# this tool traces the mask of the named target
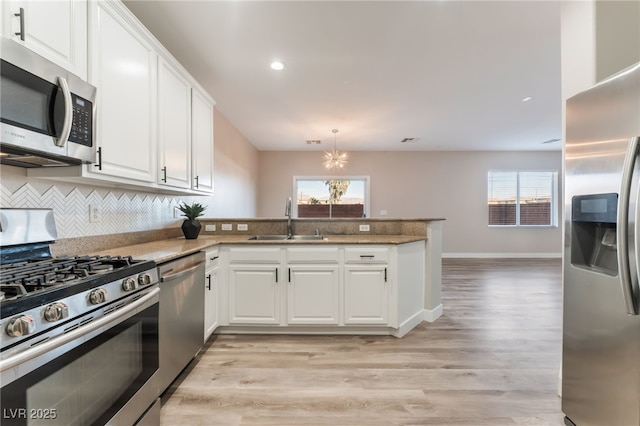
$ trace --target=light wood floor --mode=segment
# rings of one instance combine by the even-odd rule
[[[471,260],[445,259],[443,263],[443,316],[434,323],[424,322],[402,339],[393,337],[267,336],[215,336],[162,397],[161,425],[364,425],[492,425],[563,425],[563,417],[557,392],[561,347],[561,260]]]

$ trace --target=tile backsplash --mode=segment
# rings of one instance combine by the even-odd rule
[[[174,218],[172,207],[183,201],[189,201],[191,197],[180,197],[124,191],[116,191],[103,188],[80,191],[80,188],[68,185],[50,186],[42,192],[33,183],[27,182],[13,190],[3,182],[0,186],[0,206],[7,208],[53,208],[59,238],[68,238],[141,231],[178,226],[182,223],[182,218]],[[98,221],[90,222],[89,206],[96,206],[99,212]]]

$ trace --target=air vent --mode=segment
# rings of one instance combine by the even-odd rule
[[[399,142],[404,143],[414,143],[419,139],[417,138],[412,137],[408,137],[403,139]]]
[[[309,145],[317,145],[321,144],[321,140],[306,140],[306,143]]]
[[[552,139],[550,139],[543,142],[541,143],[544,144],[550,144],[559,142],[562,139],[556,138]]]

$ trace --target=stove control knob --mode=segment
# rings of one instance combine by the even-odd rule
[[[91,304],[95,305],[106,302],[107,300],[107,292],[106,290],[102,288],[97,288],[99,289],[92,290],[89,295],[89,300]]]
[[[6,328],[6,332],[9,336],[14,337],[19,337],[27,335],[32,333],[35,329],[35,323],[34,319],[30,316],[26,315],[21,315],[10,320]]]
[[[130,277],[125,279],[124,279],[122,283],[122,289],[125,291],[131,291],[135,289],[136,287],[136,281],[134,278]]]
[[[61,302],[57,302],[47,306],[44,310],[43,313],[44,318],[49,322],[54,322],[68,317],[69,314],[67,305]]]
[[[148,273],[143,273],[138,276],[138,283],[143,286],[151,284],[152,278],[150,274]]]

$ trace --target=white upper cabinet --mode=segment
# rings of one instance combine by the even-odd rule
[[[213,102],[210,98],[195,87],[182,67],[178,64],[173,65],[161,58],[159,62],[158,111],[159,136],[158,134],[158,184],[206,193],[213,193]]]
[[[159,62],[158,87],[158,121],[159,125],[158,146],[159,174],[158,183],[181,188],[191,188],[191,165],[192,161],[191,138],[191,88],[188,78],[161,58]]]
[[[214,166],[213,100],[187,71],[119,0],[13,1],[9,5],[28,4],[31,9],[42,4],[41,13],[49,15],[38,30],[44,32],[44,28],[55,28],[57,13],[69,17],[84,13],[85,63],[88,51],[88,70],[85,64],[85,74],[89,82],[97,87],[96,140],[98,151],[98,164],[51,168],[34,168],[27,171],[28,176],[103,186],[176,194],[204,194],[213,192]],[[1,21],[6,24],[13,19],[5,15]],[[49,13],[50,5],[56,5],[56,13]],[[0,9],[6,14],[10,7]],[[61,36],[56,32],[53,41]]]
[[[214,141],[213,102],[205,95],[196,89],[192,89],[192,129],[193,151],[193,174],[192,189],[203,192],[213,192],[214,186]]]
[[[149,182],[156,182],[156,101],[156,85],[157,55],[152,46],[118,10],[106,2],[90,2],[90,11],[92,31],[91,60],[89,71],[89,81],[96,86],[98,91],[97,99],[98,107],[97,138],[99,165],[88,166],[91,172],[110,176]]]
[[[16,0],[3,0],[3,35],[25,45],[29,49],[57,64],[83,79],[87,80],[87,0],[50,0],[46,1]]]

